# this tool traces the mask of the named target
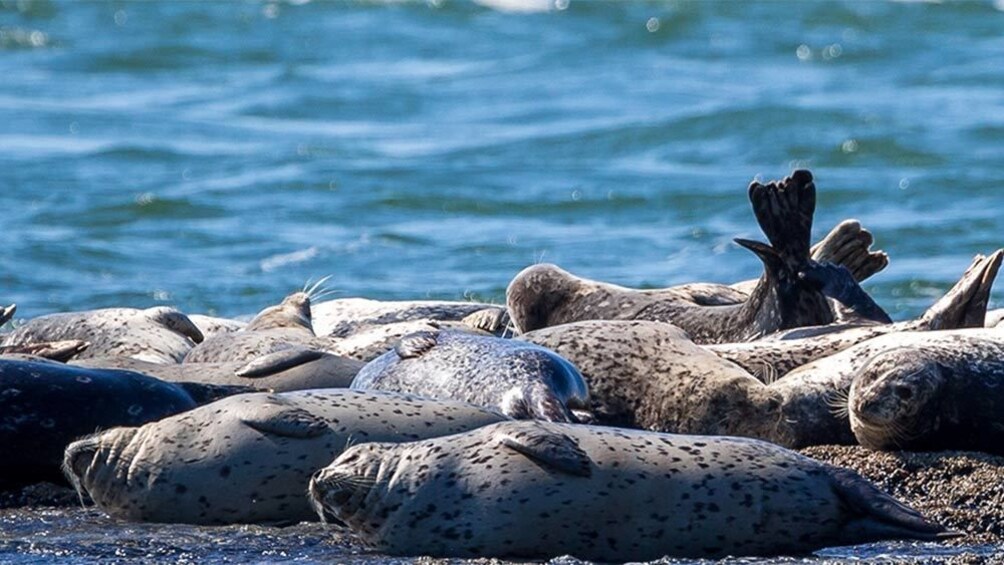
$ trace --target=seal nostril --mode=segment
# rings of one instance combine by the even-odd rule
[[[894,390],[895,395],[902,400],[907,401],[911,399],[913,395],[913,391],[909,387],[903,386],[897,386]]]

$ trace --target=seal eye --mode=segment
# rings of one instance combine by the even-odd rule
[[[907,401],[911,399],[913,395],[913,391],[909,387],[903,386],[898,386],[894,388],[894,394],[902,400]]]

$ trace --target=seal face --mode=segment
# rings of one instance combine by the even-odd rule
[[[580,559],[611,562],[654,560],[663,557],[708,558],[803,553],[829,545],[844,545],[894,538],[934,539],[945,530],[893,499],[851,471],[825,465],[766,442],[736,438],[669,435],[612,428],[537,422],[504,422],[455,436],[402,444],[371,443],[354,446],[312,478],[308,492],[319,510],[332,514],[368,544],[394,555],[425,555],[437,557],[501,557],[544,559],[570,554]]]
[[[860,445],[874,449],[902,449],[914,451],[939,450],[975,450],[1004,455],[1004,335],[997,329],[970,329],[905,335],[896,341],[887,339],[853,376],[847,403],[851,428]]]
[[[578,421],[572,410],[588,410],[589,402],[587,386],[578,370],[569,362],[556,353],[529,343],[452,331],[432,331],[412,334],[402,339],[396,347],[363,367],[352,383],[352,389],[396,391],[434,398],[459,400],[477,405],[495,407],[512,418],[535,418],[552,421]]]
[[[410,441],[457,433],[504,420],[499,414],[457,402],[437,401],[390,393],[338,390],[315,390],[280,394],[255,393],[236,396],[137,428],[117,428],[74,443],[66,449],[64,467],[71,482],[90,495],[98,507],[113,517],[126,520],[204,524],[262,523],[285,524],[316,518],[304,494],[310,475],[325,465],[352,443]]]
[[[60,466],[63,450],[73,440],[96,430],[125,425],[137,425],[196,407],[196,401],[182,387],[132,372],[73,367],[54,362],[38,362],[0,359],[0,488],[18,487],[42,481],[63,482]]]
[[[5,336],[1,346],[18,346],[41,342],[51,342],[75,340],[86,342],[90,345],[79,354],[78,358],[99,357],[129,357],[157,363],[179,363],[194,345],[203,341],[203,335],[196,325],[184,314],[172,308],[158,307],[144,310],[128,308],[115,308],[46,315],[27,321]]]

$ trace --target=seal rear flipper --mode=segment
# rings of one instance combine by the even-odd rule
[[[327,422],[304,409],[286,404],[277,397],[273,396],[274,400],[254,408],[254,413],[241,418],[241,422],[262,433],[297,439],[308,439],[318,437],[327,432],[329,428]]]
[[[841,307],[835,312],[837,320],[844,323],[871,322],[882,324],[889,324],[893,322],[888,315],[859,285],[850,271],[846,267],[830,263],[818,263],[812,262],[799,275],[803,280],[816,285],[825,296],[837,302]]]
[[[771,245],[790,268],[796,269],[810,258],[810,246],[811,230],[816,201],[816,191],[811,172],[805,170],[797,170],[780,182],[771,182],[765,185],[755,181],[749,185],[748,193],[755,217]]]
[[[85,350],[90,346],[90,343],[82,340],[66,340],[62,341],[27,343],[28,344],[6,346],[0,347],[0,354],[15,354],[30,355],[58,362],[66,362]]]
[[[401,359],[405,359],[418,357],[435,347],[438,341],[439,331],[420,331],[403,337],[394,347],[394,351]]]
[[[509,432],[500,441],[501,445],[511,449],[527,457],[542,467],[576,476],[585,477],[591,476],[592,462],[588,455],[580,448],[575,440],[566,435],[549,431],[540,426],[535,426],[531,429]]]
[[[0,308],[0,326],[5,324],[12,319],[16,312],[17,307],[15,303],[10,305],[2,308]]]
[[[515,388],[507,392],[500,403],[500,408],[503,414],[511,418],[521,420],[540,420],[552,422],[572,423],[577,421],[567,407],[555,396],[554,391],[541,383],[534,383],[519,388]]]
[[[511,322],[507,309],[502,307],[495,307],[479,310],[463,318],[460,322],[475,329],[485,331],[498,337],[502,337],[506,334]]]
[[[988,257],[977,255],[970,266],[955,285],[940,299],[926,311],[920,321],[930,330],[956,329],[970,327],[983,327],[991,288],[1001,266],[1004,250],[999,249]]]
[[[870,247],[874,241],[872,234],[861,226],[860,221],[849,219],[843,221],[836,226],[818,243],[811,248],[811,258],[818,263],[828,262],[844,266],[850,271],[856,281],[861,282],[879,272],[888,266],[889,259],[887,254],[882,250],[871,251]]]
[[[294,346],[283,350],[258,357],[234,372],[236,376],[251,379],[271,376],[286,370],[314,361],[323,357],[326,353],[322,351],[298,346]]]
[[[174,332],[189,338],[192,342],[196,344],[200,343],[204,340],[204,336],[199,328],[183,313],[173,308],[165,307],[158,307],[149,309],[144,311],[150,319],[160,324]]]
[[[961,535],[927,519],[917,511],[903,504],[851,470],[827,465],[827,470],[833,482],[834,491],[849,512],[855,515],[848,520],[842,531],[843,543],[854,544],[897,538],[903,539],[934,540]]]

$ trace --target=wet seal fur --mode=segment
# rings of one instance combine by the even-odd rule
[[[193,408],[198,403],[183,387],[131,372],[73,367],[54,362],[0,359],[0,489],[12,488],[43,481],[62,482],[63,478],[60,468],[65,447],[76,438],[103,429],[124,425],[138,425]]]
[[[577,277],[553,265],[536,265],[523,270],[509,284],[506,294],[510,315],[521,333],[559,324],[592,319],[632,319],[668,322],[684,329],[698,344],[747,341],[784,329],[829,324],[836,318],[824,291],[826,279],[805,275],[819,266],[810,258],[810,233],[815,204],[815,188],[811,173],[800,169],[780,182],[751,183],[748,193],[758,223],[772,244],[736,239],[737,243],[753,252],[764,263],[764,273],[746,299],[737,303],[703,300],[701,296],[672,290],[641,291]],[[855,295],[843,288],[843,298],[866,296],[863,292]],[[877,322],[889,321],[879,309]],[[856,316],[866,318],[871,311],[860,311]]]
[[[504,420],[501,415],[462,403],[430,400],[390,393],[341,390],[317,390],[278,394],[259,393],[236,396],[137,428],[117,428],[74,443],[66,449],[64,467],[70,480],[93,499],[96,505],[109,515],[122,520],[206,524],[261,523],[286,524],[317,518],[304,494],[310,476],[353,443],[372,441],[410,441],[457,433]]]
[[[879,450],[899,449],[912,451],[973,450],[1004,455],[1004,332],[1000,329],[966,329],[951,331],[895,334],[866,342],[868,353],[873,354],[854,371],[847,401],[851,429],[860,445]]]
[[[584,560],[613,562],[654,560],[662,557],[709,558],[806,553],[825,546],[854,544],[897,538],[932,540],[953,534],[884,493],[852,471],[830,466],[768,443],[738,438],[669,435],[611,428],[536,422],[505,422],[455,436],[402,444],[368,443],[352,447],[311,479],[309,493],[316,507],[343,522],[368,545],[393,555],[546,559],[568,554]]]
[[[128,308],[114,308],[45,315],[25,322],[6,335],[0,345],[7,346],[20,346],[34,343],[76,340],[86,342],[90,345],[80,353],[79,358],[116,356],[133,358],[158,363],[179,363],[194,345],[203,341],[203,335],[196,325],[183,313],[168,307],[157,307],[143,310]]]
[[[554,352],[530,343],[451,331],[430,331],[405,336],[394,348],[363,367],[352,383],[352,388],[362,390],[383,390],[415,394],[432,398],[453,399],[477,405],[494,407],[510,417],[520,419],[533,418],[551,421],[573,422],[588,418],[589,396],[585,381],[575,366]]]

